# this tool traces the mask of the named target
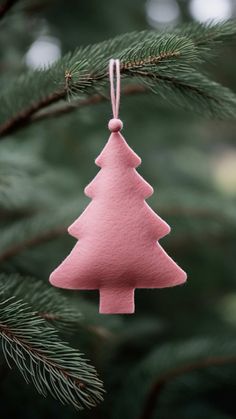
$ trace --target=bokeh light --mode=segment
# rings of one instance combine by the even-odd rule
[[[59,40],[53,37],[44,36],[38,38],[30,47],[26,55],[25,59],[27,66],[31,68],[36,69],[49,66],[59,59],[61,55],[61,50]]]
[[[223,153],[222,153],[220,157],[216,160],[214,170],[214,175],[216,184],[220,190],[229,194],[236,196],[236,150],[232,149]]]
[[[189,9],[192,16],[196,20],[203,22],[210,20],[219,21],[231,18],[233,13],[233,6],[231,0],[191,0],[189,4]]]
[[[151,26],[156,27],[167,24],[172,24],[172,25],[176,24],[179,20],[180,16],[180,12],[178,4],[175,0],[148,0],[146,3],[146,12],[148,21]]]

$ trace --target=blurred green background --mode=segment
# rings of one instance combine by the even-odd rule
[[[235,393],[236,389],[236,368],[234,364],[192,369],[173,377],[160,389],[151,414],[144,413],[152,384],[162,373],[163,366],[178,368],[178,359],[191,359],[191,354],[204,352],[207,358],[208,345],[216,350],[228,345],[233,345],[236,327],[236,172],[235,121],[206,120],[204,116],[173,107],[153,94],[122,98],[120,114],[124,122],[124,134],[128,144],[143,158],[139,173],[154,187],[155,192],[148,202],[157,213],[170,224],[173,232],[160,243],[188,274],[188,281],[186,285],[170,289],[136,291],[136,315],[101,317],[97,313],[98,294],[94,292],[78,293],[91,302],[91,313],[84,313],[89,327],[79,329],[69,340],[92,360],[104,382],[107,393],[103,405],[90,411],[77,412],[51,399],[41,397],[31,385],[27,385],[17,371],[11,371],[2,364],[0,383],[1,418],[49,419],[53,417],[72,419],[77,417],[95,419],[203,419],[236,419]],[[110,103],[104,103],[81,109],[63,117],[43,121],[21,130],[0,142],[1,245],[3,249],[33,231],[36,222],[38,232],[51,228],[52,219],[71,222],[90,201],[83,196],[83,189],[98,172],[94,161],[108,138],[107,122],[111,114]],[[0,85],[7,84],[28,67],[34,67],[47,60],[54,59],[79,46],[97,42],[125,32],[154,27],[161,30],[165,24],[171,25],[214,16],[207,10],[207,4],[180,0],[154,0],[147,2],[143,0],[53,1],[26,2],[24,11],[16,8],[0,26]],[[65,233],[56,238],[28,248],[1,263],[3,272],[19,272],[47,281],[51,271],[68,253],[76,241]],[[222,47],[214,63],[208,62],[208,69],[214,79],[236,91],[236,43]],[[216,17],[235,17],[236,1],[214,1]],[[78,301],[78,311],[83,312],[83,304]],[[29,216],[33,222],[28,225]]]

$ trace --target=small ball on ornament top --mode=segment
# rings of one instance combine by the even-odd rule
[[[120,119],[114,118],[110,120],[108,124],[108,127],[111,132],[120,132],[118,131],[122,130],[123,126],[123,122]]]

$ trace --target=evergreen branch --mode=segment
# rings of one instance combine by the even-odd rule
[[[19,0],[7,0],[1,4],[0,5],[0,20],[3,19],[8,12],[18,1]]]
[[[186,37],[192,41],[199,54],[200,61],[209,57],[209,55],[216,53],[216,49],[224,43],[235,41],[236,37],[236,23],[234,19],[217,23],[213,21],[205,23],[193,22],[180,25],[175,30],[166,28],[165,31],[158,32],[156,31],[145,30],[138,32],[130,32],[124,35],[120,35],[110,40],[100,44],[107,47],[108,53],[111,55],[126,48],[142,43],[144,39],[155,42],[158,38],[162,40],[164,35],[171,35],[176,34],[182,37]]]
[[[2,273],[0,276],[0,289],[4,294],[5,299],[12,297],[28,304],[33,312],[38,316],[64,333],[71,333],[79,330],[88,332],[100,339],[112,338],[113,334],[111,329],[119,327],[120,320],[110,318],[102,319],[97,312],[97,307],[92,303],[86,300],[71,298],[71,294],[64,295],[61,291],[53,287],[47,282],[46,283],[35,278],[23,276],[18,274],[6,274]]]
[[[217,23],[212,22],[206,23],[202,23],[192,22],[185,25],[179,26],[175,31],[176,33],[186,37],[191,38],[194,44],[198,50],[201,54],[202,59],[209,59],[209,56],[216,54],[216,48],[224,43],[231,41],[235,41],[236,37],[236,22],[233,20]]]
[[[172,370],[161,376],[154,382],[147,396],[146,402],[145,402],[142,414],[140,415],[140,419],[150,419],[152,418],[159,399],[161,393],[168,384],[173,380],[183,375],[196,371],[210,367],[214,367],[223,366],[229,364],[236,364],[236,355],[231,356],[210,356],[204,359],[204,358],[196,362],[187,364],[180,367]]]
[[[78,307],[73,305],[70,300],[66,298],[59,290],[55,289],[48,284],[30,277],[26,277],[16,274],[0,274],[0,286],[4,291],[4,295],[8,297],[13,296],[18,300],[21,300],[27,303],[37,315],[61,330],[64,332],[70,332],[75,329],[81,319],[81,315],[78,311]]]
[[[2,341],[2,346],[4,355],[9,366],[11,366],[11,361],[13,361],[27,382],[32,382],[39,393],[45,396],[49,394],[64,404],[70,404],[77,409],[81,409],[84,407],[92,407],[102,400],[103,389],[101,381],[98,378],[95,369],[86,362],[80,353],[63,342],[58,337],[55,330],[47,325],[45,321],[37,316],[30,309],[28,305],[16,300],[14,297],[6,300],[3,292],[0,296],[0,334]]]
[[[222,197],[211,197],[204,194],[197,195],[193,195],[188,191],[189,202],[185,200],[185,205],[183,206],[181,199],[174,197],[174,199],[162,204],[158,209],[164,217],[169,216],[179,217],[184,216],[185,220],[194,220],[192,229],[189,223],[187,231],[183,231],[168,240],[168,247],[175,248],[185,249],[190,241],[194,241],[199,239],[199,234],[204,235],[204,240],[208,243],[220,243],[229,240],[232,236],[232,228],[235,224],[235,204],[233,200],[228,200],[224,211],[219,211],[219,203]],[[60,210],[51,209],[40,213],[34,213],[29,217],[13,222],[5,229],[2,228],[0,240],[0,262],[6,261],[35,246],[38,246],[60,237],[66,234],[68,225],[78,216],[78,210],[83,211],[85,201],[82,196],[79,201],[70,199],[68,204],[60,206]],[[179,191],[178,196],[179,197],[187,192]],[[199,202],[205,202],[204,206],[197,206]],[[217,233],[215,229],[215,222],[217,222]],[[207,220],[207,228],[206,223],[202,224],[203,220]],[[197,221],[200,227],[196,230]]]
[[[205,116],[212,117],[235,117],[236,105],[236,95],[227,88],[209,79],[204,75],[193,70],[192,70],[191,74],[183,73],[177,73],[173,76],[167,73],[165,74],[161,74],[151,75],[146,72],[137,71],[137,75],[141,76],[145,80],[145,84],[162,97],[167,100],[173,105],[178,105],[184,108],[195,110],[196,112],[203,111]]]
[[[45,230],[40,233],[36,230],[35,233],[32,232],[29,238],[24,238],[16,244],[10,246],[0,253],[0,262],[4,262],[10,259],[35,246],[38,246],[60,237],[67,233],[68,226],[68,222],[64,222],[63,225]],[[167,215],[171,216],[173,215],[175,216],[183,214],[186,216],[187,214],[193,217],[198,218],[200,217],[213,219],[214,216],[217,220],[221,219],[225,221],[223,214],[218,217],[216,213],[205,210],[201,211],[194,210],[194,211],[186,209],[182,210],[175,208],[173,212],[168,210],[167,211]],[[212,232],[205,232],[205,226],[204,229],[204,234],[201,235],[201,239],[207,243],[218,243],[224,242],[230,239],[233,231],[221,231],[216,234],[212,234]],[[196,238],[194,235],[181,233],[180,237],[177,236],[168,241],[168,248],[176,249],[177,248],[184,249],[189,247],[189,243]],[[29,233],[26,229],[27,235]],[[164,214],[164,209],[162,209],[162,210]]]
[[[166,28],[164,32],[159,32],[152,30],[145,30],[138,32],[131,32],[120,35],[114,38],[95,45],[91,47],[81,48],[77,51],[77,58],[75,52],[74,63],[75,67],[81,59],[81,61],[86,61],[91,54],[94,59],[94,66],[95,68],[101,64],[100,61],[116,55],[129,48],[137,48],[143,44],[144,40],[149,42],[151,45],[162,41],[167,37],[175,35],[189,39],[192,41],[199,54],[205,51],[204,48],[207,48],[208,53],[216,49],[221,43],[234,40],[236,36],[236,25],[234,20],[230,20],[225,22],[217,23],[212,22],[208,23],[201,23],[193,22],[179,26],[176,30]],[[201,60],[201,56],[197,58]]]
[[[40,110],[69,96],[74,95],[89,94],[90,96],[99,92],[108,81],[107,65],[110,57],[104,43],[91,46],[76,51],[73,56],[67,55],[56,64],[49,69],[45,70],[30,72],[16,81],[13,88],[6,89],[1,100],[4,105],[2,109],[2,123],[0,126],[0,137],[7,135],[19,127],[26,124],[34,114]],[[147,68],[152,73],[156,71],[156,67],[166,69],[170,67],[174,71],[176,67],[184,69],[189,62],[196,60],[196,56],[192,42],[176,35],[166,35],[161,38],[157,34],[156,42],[148,40],[128,48],[119,53],[116,52],[117,56],[121,61],[121,74],[131,76],[132,72],[135,73],[135,69]],[[59,85],[55,92],[53,89],[55,84]],[[30,91],[30,97],[25,93]],[[16,96],[19,102],[14,101]]]
[[[170,34],[165,34],[155,42],[151,39],[139,43],[131,47],[126,48],[123,52],[117,55],[121,62],[121,72],[126,73],[125,71],[134,72],[138,69],[142,69],[149,70],[149,74],[155,74],[156,72],[177,69],[180,71],[188,68],[189,64],[193,64],[199,62],[199,59],[193,42],[186,37],[178,36]]]
[[[98,103],[104,98],[104,88],[107,89],[108,79],[107,66],[110,58],[115,56],[121,60],[121,73],[126,82],[138,80],[142,90],[153,89],[157,93],[168,99],[169,95],[179,96],[178,104],[182,104],[183,95],[196,105],[196,110],[206,109],[208,105],[211,109],[209,115],[224,116],[232,116],[235,112],[235,96],[232,92],[206,79],[194,69],[203,58],[206,48],[211,49],[215,44],[227,38],[232,38],[236,32],[234,23],[227,23],[220,25],[211,26],[195,25],[182,29],[185,36],[181,35],[181,29],[173,31],[173,33],[158,33],[154,31],[126,34],[98,44],[79,49],[72,54],[68,54],[48,69],[33,71],[27,73],[7,86],[0,99],[2,104],[0,116],[0,136],[3,137],[23,126],[27,125],[35,120],[46,118],[47,112],[41,115],[39,111],[46,109],[48,112],[48,116],[53,115],[50,105],[66,100],[68,95],[72,100],[71,106],[62,106],[63,112],[71,111],[73,106],[73,99],[75,99],[75,107]],[[147,82],[147,78],[157,82],[157,90]],[[87,97],[79,100],[82,94]],[[219,103],[216,99],[216,96],[221,99]]]
[[[168,385],[180,376],[184,381],[184,376],[192,372],[196,372],[199,370],[208,371],[212,367],[222,367],[231,364],[236,364],[236,341],[231,339],[229,341],[224,337],[220,338],[195,338],[189,341],[167,343],[157,348],[132,370],[122,387],[115,409],[117,418],[122,411],[130,411],[130,419],[140,418],[141,419],[151,419],[156,408],[156,403],[162,391],[168,391]],[[133,389],[132,393],[138,403],[134,403],[134,399],[130,398],[130,392],[127,391],[131,388]],[[125,396],[129,393],[129,397]]]

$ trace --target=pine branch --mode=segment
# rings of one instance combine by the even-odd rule
[[[72,333],[80,331],[94,335],[100,339],[110,339],[113,335],[113,329],[120,325],[120,320],[107,317],[102,320],[98,313],[96,305],[86,300],[72,298],[71,294],[64,295],[61,291],[51,286],[48,282],[44,282],[31,277],[27,277],[17,274],[2,274],[0,276],[0,290],[4,293],[5,299],[13,297],[22,302],[27,303],[35,314],[50,324],[64,333]]]
[[[33,115],[40,110],[71,95],[76,96],[83,94],[93,95],[101,92],[108,80],[107,65],[110,57],[109,54],[117,43],[112,39],[110,49],[106,47],[106,43],[99,44],[81,49],[75,52],[73,56],[67,55],[56,64],[49,69],[40,71],[30,72],[16,81],[13,88],[7,89],[1,100],[6,103],[3,109],[3,121],[0,127],[0,137],[7,135],[19,127],[26,124]],[[124,76],[126,73],[135,75],[135,68],[141,68],[146,67],[153,72],[156,66],[167,68],[170,66],[174,70],[177,66],[184,69],[187,63],[197,58],[196,57],[192,42],[178,36],[167,34],[161,38],[157,35],[156,43],[152,40],[144,41],[132,47],[127,48],[119,54],[118,50],[116,51],[117,57],[121,59],[121,72]],[[12,108],[9,104],[15,107],[15,114],[12,116]],[[58,85],[57,91],[53,91],[56,82]],[[25,93],[30,91],[30,96]],[[18,102],[14,99],[18,97]]]
[[[209,79],[202,74],[192,70],[191,74],[178,73],[173,76],[168,74],[168,71],[164,74],[151,75],[143,72],[137,74],[143,78],[145,83],[153,92],[158,94],[165,99],[167,99],[167,93],[169,93],[168,98],[171,104],[181,106],[187,109],[191,109],[197,111],[200,109],[204,112],[204,116],[213,117],[217,116],[221,118],[234,117],[236,109],[236,95],[228,89]]]
[[[9,297],[13,296],[18,300],[26,302],[37,315],[57,328],[65,332],[72,332],[78,326],[81,319],[81,314],[78,310],[78,306],[73,305],[70,299],[65,298],[63,294],[48,284],[30,277],[26,277],[16,274],[0,274],[0,286],[4,291],[4,296]]]
[[[222,338],[196,338],[189,341],[166,343],[156,349],[134,368],[124,382],[115,406],[114,407],[117,417],[124,411],[128,411],[130,414],[129,419],[151,419],[156,411],[158,412],[157,402],[161,396],[162,391],[168,392],[168,385],[180,376],[183,382],[185,376],[192,372],[197,372],[198,370],[209,371],[209,368],[214,367],[222,368],[227,365],[232,364],[236,364],[236,341],[231,339],[227,340],[224,335]],[[130,397],[129,388],[132,388],[132,393],[134,398]],[[162,407],[160,404],[160,411]]]
[[[19,0],[7,0],[1,4],[0,5],[0,20],[3,19],[8,12],[18,1]]]
[[[209,115],[222,117],[235,115],[236,102],[235,95],[227,89],[207,79],[196,70],[208,51],[215,48],[217,44],[228,39],[234,39],[236,32],[235,26],[232,22],[219,25],[194,25],[183,28],[183,34],[180,28],[172,33],[159,33],[152,31],[145,31],[138,33],[126,34],[96,45],[80,48],[72,54],[68,54],[48,69],[29,72],[10,84],[0,98],[2,105],[0,116],[0,134],[2,138],[12,132],[35,121],[54,114],[50,108],[51,104],[65,101],[68,97],[72,100],[70,105],[62,106],[63,112],[72,111],[75,100],[75,108],[99,102],[104,100],[104,92],[108,87],[107,65],[110,58],[115,56],[121,60],[121,73],[124,79],[124,89],[128,88],[126,94],[133,92],[133,87],[129,87],[129,82],[138,80],[139,86],[138,91],[151,90],[172,102],[172,95],[178,97],[178,105],[191,106],[195,111],[201,111],[210,108]],[[153,83],[147,83],[147,79],[151,79]],[[46,113],[38,113],[45,109]]]
[[[158,210],[164,218],[169,217],[184,217],[186,223],[188,219],[188,224],[186,229],[181,228],[179,232],[177,231],[174,237],[167,238],[167,246],[174,249],[178,248],[182,250],[189,247],[189,242],[198,241],[203,236],[206,243],[223,243],[231,239],[233,228],[235,225],[235,203],[233,199],[228,199],[224,209],[219,212],[220,203],[223,197],[203,193],[193,192],[188,189],[181,189],[177,192],[170,189],[162,198],[163,203],[159,205]],[[85,199],[82,197],[79,199],[70,199],[68,204],[61,205],[55,211],[54,207],[40,213],[32,213],[29,217],[13,222],[5,229],[2,228],[0,240],[0,262],[6,261],[20,254],[26,250],[63,236],[67,232],[67,228],[78,215],[78,210],[84,210]],[[200,206],[199,208],[199,202],[205,203]]]
[[[211,367],[216,367],[223,366],[229,364],[236,364],[236,355],[232,356],[211,356],[205,359],[201,359],[200,361],[184,365],[178,368],[174,369],[168,373],[164,374],[157,379],[153,384],[150,390],[145,403],[142,414],[140,415],[140,419],[150,419],[152,418],[160,396],[166,385],[167,385],[173,380],[181,376],[192,372]]]
[[[98,378],[95,369],[87,363],[79,352],[71,348],[59,339],[54,328],[49,327],[45,321],[32,312],[28,305],[17,300],[13,297],[9,299],[4,299],[4,291],[0,296],[0,334],[2,341],[2,348],[7,362],[11,367],[11,361],[13,361],[27,382],[32,382],[39,393],[45,396],[49,394],[64,404],[70,404],[77,409],[81,409],[84,407],[92,407],[102,400],[103,389],[101,381]]]
[[[60,237],[67,233],[67,229],[69,224],[76,215],[72,218],[69,214],[70,221],[66,221],[66,215],[63,221],[59,221],[59,225],[52,228],[49,226],[45,229],[44,218],[39,216],[40,221],[36,228],[33,220],[32,222],[26,220],[25,223],[21,221],[20,226],[22,237],[17,244],[15,242],[15,235],[16,231],[14,227],[11,235],[10,233],[8,238],[13,237],[14,244],[5,245],[5,250],[0,251],[0,262],[6,261],[20,254],[24,251],[33,247],[43,244]],[[212,234],[211,229],[206,232],[206,226],[204,226],[204,231],[200,230],[202,240],[207,243],[223,243],[229,240],[232,236],[231,224],[229,224],[229,230],[225,231],[225,223],[227,220],[227,215],[219,214],[213,210],[201,209],[200,210],[196,209],[180,208],[174,207],[172,208],[161,208],[161,213],[170,216],[180,216],[184,214],[184,217],[189,216],[194,219],[195,223],[198,218],[208,218],[211,220],[221,220],[224,224],[224,228],[216,234]],[[184,249],[189,247],[189,243],[199,238],[195,234],[191,234],[191,230],[188,234],[184,234],[182,231],[180,236],[176,236],[168,241],[168,249]],[[22,230],[26,232],[22,235]],[[32,233],[30,230],[32,224]],[[46,216],[50,219],[50,215]],[[234,223],[236,222],[232,219]],[[40,231],[44,229],[45,231]]]

